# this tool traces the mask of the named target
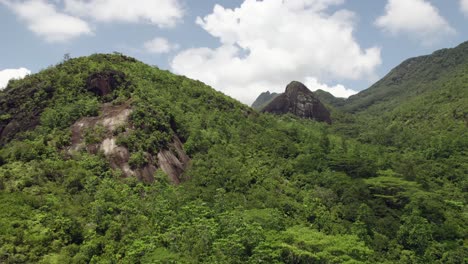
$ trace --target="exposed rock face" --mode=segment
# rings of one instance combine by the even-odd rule
[[[157,163],[160,168],[168,175],[172,183],[178,184],[181,180],[181,176],[187,167],[190,161],[190,159],[187,155],[183,149],[183,145],[179,138],[175,137],[170,145],[169,150],[161,150],[157,155]]]
[[[86,82],[86,88],[90,91],[99,96],[105,96],[109,94],[124,82],[125,75],[121,72],[111,70],[105,71],[96,73],[89,76]]]
[[[267,112],[277,114],[282,114],[291,113],[302,118],[307,118],[322,122],[331,123],[330,113],[320,101],[305,85],[296,81],[292,81],[286,88],[285,92],[277,97],[263,108],[262,112]]]
[[[132,111],[129,102],[121,105],[104,104],[100,115],[96,117],[85,117],[80,119],[71,127],[72,133],[72,143],[69,149],[70,154],[76,151],[85,150],[94,154],[102,152],[109,162],[111,168],[121,170],[124,177],[134,177],[146,182],[154,182],[154,172],[159,168],[167,174],[171,183],[178,184],[182,181],[181,176],[190,163],[190,159],[185,152],[182,144],[179,138],[175,136],[169,145],[169,149],[165,149],[158,152],[156,157],[148,153],[144,153],[145,157],[148,163],[140,168],[131,168],[129,163],[130,157],[130,153],[128,149],[117,144],[117,138],[116,134],[123,133],[123,136],[131,130],[128,120]],[[86,134],[90,132],[95,133],[94,130],[99,130],[98,140],[91,142],[86,142]],[[126,131],[117,131],[122,128]]]

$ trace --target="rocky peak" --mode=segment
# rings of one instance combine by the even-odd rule
[[[291,113],[302,118],[306,118],[313,119],[317,121],[324,122],[331,124],[330,112],[326,108],[315,95],[312,91],[310,91],[304,84],[294,81],[287,85],[285,92],[277,97],[264,107],[262,111],[277,114],[282,114]]]
[[[312,93],[305,85],[300,82],[296,81],[292,81],[291,83],[287,85],[285,92],[289,97],[294,97],[298,95],[299,94],[308,94]]]

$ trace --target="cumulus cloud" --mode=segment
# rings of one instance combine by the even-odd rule
[[[374,23],[381,29],[394,35],[405,34],[408,36],[416,38],[421,41],[426,45],[430,45],[444,37],[457,33],[439,13],[438,9],[429,2],[425,0],[389,0],[385,8],[385,14],[379,17]]]
[[[460,3],[462,12],[468,17],[468,0],[461,0]]]
[[[0,73],[0,90],[4,89],[7,85],[10,80],[13,79],[21,79],[25,77],[27,75],[31,73],[31,71],[25,68],[19,68],[17,69],[9,69],[1,70]]]
[[[0,0],[0,3],[4,4],[10,8],[21,20],[25,21],[29,29],[37,35],[49,42],[64,42],[82,35],[92,34],[92,30],[86,22],[80,19],[57,11],[56,6],[44,0],[12,1],[10,0]]]
[[[354,90],[346,88],[346,87],[340,84],[338,84],[334,86],[329,86],[325,84],[320,83],[316,78],[312,77],[306,77],[304,83],[311,91],[322,90],[330,93],[336,97],[347,98],[352,95],[357,94],[358,92]]]
[[[174,44],[171,44],[168,40],[164,38],[157,37],[144,43],[144,47],[147,52],[156,54],[160,54],[167,53],[178,48],[178,45]]]
[[[159,26],[162,28],[175,26],[182,18],[184,14],[184,9],[178,0],[134,0],[132,1],[124,0],[16,0],[0,0],[0,4],[3,4],[10,8],[21,20],[25,21],[29,29],[36,34],[49,42],[64,42],[82,35],[91,35],[93,32],[88,22],[82,19],[90,19],[97,22],[147,23]]]
[[[90,17],[97,21],[104,22],[120,22],[141,23],[139,22],[149,23],[163,27],[172,27],[183,17],[184,11],[178,0],[135,0],[131,1],[125,0],[65,0],[65,10],[70,13],[82,17]]]
[[[182,51],[173,58],[171,66],[174,71],[205,82],[217,89],[246,103],[252,102],[258,94],[266,90],[281,92],[292,79],[304,81],[308,77],[327,81],[341,79],[361,80],[375,78],[375,68],[381,64],[380,49],[376,47],[362,49],[353,36],[355,14],[343,9],[333,12],[329,11],[329,7],[342,4],[343,0],[271,0],[267,1],[245,0],[238,9],[229,9],[216,4],[212,13],[203,18],[197,18],[196,23],[210,34],[220,40],[221,44],[218,48],[193,48]]]

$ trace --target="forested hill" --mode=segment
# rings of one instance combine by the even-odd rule
[[[467,175],[468,171],[467,139],[457,119],[450,119],[451,130],[439,135],[405,123],[409,119],[395,119],[393,126],[387,129],[389,122],[362,116],[340,116],[330,125],[286,114],[279,116],[257,112],[202,83],[155,68],[120,54],[98,54],[68,60],[21,80],[11,81],[0,97],[0,263],[465,263],[468,255]],[[459,71],[459,80],[466,80],[466,73]],[[427,144],[415,146],[426,138]],[[419,97],[424,101],[434,97]],[[386,135],[393,135],[388,142]]]
[[[338,108],[343,105],[345,104],[346,100],[345,98],[334,97],[332,94],[323,90],[319,89],[319,90],[314,91],[315,95],[318,97],[321,102],[325,104],[331,108]]]
[[[441,96],[452,96],[452,100],[456,98],[466,98],[468,88],[466,79],[463,79],[468,71],[468,42],[465,42],[454,48],[439,50],[430,55],[413,58],[407,60],[395,68],[383,78],[369,88],[359,93],[348,98],[342,109],[348,112],[366,112],[378,115],[384,112],[392,110],[412,100],[416,97],[427,96],[432,93],[435,95],[441,90],[451,95],[439,94]],[[457,79],[458,83],[453,83],[453,79]]]
[[[467,140],[468,136],[468,42],[464,42],[455,48],[439,50],[430,55],[409,59],[394,69],[386,76],[368,89],[348,98],[343,104],[333,105],[339,110],[349,114],[344,117],[342,130],[346,134],[352,134],[363,142],[396,147],[400,149],[418,149],[433,153],[430,155],[443,156],[455,151],[459,153],[465,151],[468,146]]]

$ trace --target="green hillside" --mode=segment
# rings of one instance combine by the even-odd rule
[[[288,115],[280,116],[259,113],[199,82],[149,66],[123,55],[113,54],[72,59],[20,80],[11,81],[0,97],[0,263],[465,263],[468,255],[467,175],[468,171],[465,105],[461,104],[465,94],[450,95],[443,91],[462,91],[468,74],[460,70],[451,82],[438,79],[448,90],[437,90],[414,98],[414,103],[400,106],[380,119],[339,113],[336,124],[329,125]],[[442,117],[451,112],[445,123],[435,124],[429,119],[416,115],[422,111],[432,111],[429,103],[440,99],[447,108],[436,112]],[[185,154],[191,159],[180,175],[172,178],[160,161],[168,156],[177,161],[182,160]],[[128,152],[128,171],[117,168],[115,156],[109,154],[105,143],[108,138],[115,139],[116,149]],[[129,172],[144,172],[148,167],[157,169],[148,177],[129,176]],[[425,130],[424,126],[448,127],[446,135]],[[106,121],[110,114],[120,117],[120,113],[127,113],[116,126]],[[380,129],[393,116],[396,128]],[[427,145],[410,145],[427,139]],[[418,120],[414,128],[407,120]],[[174,143],[181,141],[183,148]]]
[[[343,98],[339,98],[335,97],[330,93],[320,89],[315,91],[314,92],[314,93],[322,103],[323,103],[331,108],[336,108],[340,107],[344,105],[346,101],[347,100]]]
[[[466,75],[468,64],[468,41],[454,48],[439,50],[430,55],[408,59],[394,69],[382,79],[370,87],[370,88],[348,98],[342,109],[348,112],[363,112],[372,113],[377,115],[394,109],[414,99],[426,94],[447,88],[445,83],[449,80],[459,78]],[[466,86],[459,87],[461,94],[458,93],[451,95],[457,98],[466,98],[467,91]],[[461,83],[458,85],[467,85]]]
[[[334,105],[342,111],[356,114],[340,116],[345,120],[350,119],[352,124],[344,128],[348,134],[352,134],[363,142],[396,147],[400,149],[416,149],[435,152],[433,155],[444,155],[443,152],[449,152],[455,149],[466,151],[468,134],[468,41],[455,48],[436,51],[431,55],[410,59],[404,62],[393,70],[386,76],[368,89],[348,98],[343,105]]]

